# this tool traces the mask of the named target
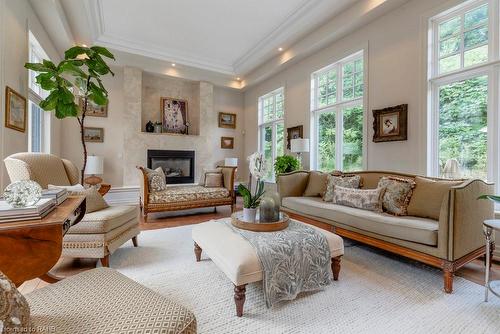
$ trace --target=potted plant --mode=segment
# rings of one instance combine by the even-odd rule
[[[264,182],[262,179],[266,174],[266,163],[261,153],[255,152],[247,158],[249,165],[250,177],[255,177],[257,181],[256,189],[254,194],[252,194],[251,189],[241,183],[238,187],[238,191],[243,198],[243,220],[249,222],[255,222],[256,216],[256,211],[260,203],[262,196],[265,192],[264,187]]]
[[[481,196],[477,198],[480,199],[488,199],[498,203],[500,203],[500,195],[481,195]]]
[[[279,174],[291,172],[299,169],[300,167],[300,163],[298,159],[290,155],[284,155],[276,158],[274,165],[276,176],[280,175]]]

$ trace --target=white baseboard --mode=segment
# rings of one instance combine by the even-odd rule
[[[133,187],[119,187],[111,188],[110,190],[104,197],[108,204],[112,205],[139,204],[139,194],[140,188],[137,186]]]

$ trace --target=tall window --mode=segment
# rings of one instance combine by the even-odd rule
[[[284,142],[284,88],[280,88],[276,90],[260,97],[258,102],[259,114],[259,146],[260,152],[264,154],[267,164],[267,169],[268,173],[266,177],[266,181],[274,181],[274,162],[276,157],[284,155],[284,151],[285,147]]]
[[[49,152],[50,121],[50,115],[46,113],[39,107],[39,103],[47,96],[47,92],[40,87],[36,82],[37,73],[30,70],[29,73],[29,113],[28,117],[29,151],[32,152]],[[30,39],[29,52],[30,62],[40,62],[44,59],[48,59],[46,54],[30,31]]]
[[[359,170],[363,168],[363,158],[364,109],[363,105],[364,87],[364,69],[363,52],[361,51],[312,74],[312,100],[313,136],[312,168],[324,171],[330,171],[335,169],[348,171]]]
[[[498,110],[493,106],[498,105],[499,95],[498,88],[499,68],[498,45],[491,36],[495,36],[499,29],[492,24],[497,21],[497,15],[494,10],[498,0],[483,1],[469,1],[432,18],[430,22],[429,36],[431,41],[429,53],[429,104],[430,108],[428,173],[432,175],[451,178],[472,177],[494,180],[498,180],[498,155],[499,151],[498,138]]]

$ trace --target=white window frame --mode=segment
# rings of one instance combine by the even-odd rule
[[[284,87],[281,87],[259,97],[258,102],[258,145],[260,153],[264,154],[264,145],[265,141],[264,138],[265,133],[264,128],[271,126],[272,128],[272,155],[273,167],[272,175],[271,179],[266,179],[265,182],[275,182],[274,163],[277,156],[277,127],[279,124],[283,125],[283,131],[285,131],[284,125],[285,109],[285,94]],[[283,108],[283,113],[282,117],[278,118],[274,117],[272,120],[264,122],[264,101],[272,97],[273,101],[274,115],[276,115],[276,109],[275,111],[276,103],[276,96],[281,93],[282,94]],[[286,133],[282,139],[285,140]]]
[[[48,93],[37,84],[35,80],[37,73],[29,69],[29,76],[28,80],[29,84],[28,93],[28,135],[28,151],[33,152],[32,133],[32,104],[39,105],[42,100],[48,96]],[[41,152],[50,153],[50,121],[51,115],[43,111],[41,114],[40,135],[41,135],[40,141],[40,146]],[[29,62],[39,62],[45,59],[50,59],[30,30],[29,35]]]
[[[500,179],[500,148],[498,144],[500,140],[499,121],[499,102],[500,96],[499,89],[500,69],[499,46],[499,17],[498,8],[499,0],[471,0],[455,6],[430,18],[428,22],[428,63],[427,98],[428,114],[427,175],[439,177],[439,91],[442,86],[484,75],[488,75],[487,127],[488,131],[487,142],[487,177],[489,181],[495,182],[497,190],[500,190],[498,183]],[[442,74],[438,74],[439,60],[438,25],[450,18],[461,15],[470,10],[488,3],[488,21],[488,60],[482,63]],[[463,52],[463,45],[459,51]]]
[[[319,167],[318,161],[319,153],[319,126],[318,124],[321,114],[329,112],[335,112],[336,116],[335,124],[336,128],[335,141],[335,169],[339,170],[343,170],[343,110],[361,105],[363,108],[363,113],[362,168],[367,169],[367,151],[366,147],[367,129],[367,82],[368,74],[367,50],[363,49],[346,57],[311,74],[311,118],[312,148],[310,156],[310,163],[311,169],[317,170]],[[363,95],[360,97],[343,100],[343,65],[359,59],[363,59]],[[333,69],[336,69],[337,88],[336,95],[336,102],[330,105],[319,107],[319,76]]]

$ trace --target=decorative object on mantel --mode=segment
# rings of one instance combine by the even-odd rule
[[[31,206],[37,203],[42,196],[42,189],[40,185],[36,182],[31,180],[22,180],[11,183],[7,186],[4,191],[3,195],[6,202],[13,207],[16,208]]]
[[[104,160],[102,156],[98,156],[92,155],[88,157],[87,167],[86,165],[85,174],[87,175],[91,175],[84,179],[85,183],[90,185],[91,186],[95,186],[101,183],[102,183],[103,179],[100,177],[95,175],[102,175],[103,173],[104,164]]]
[[[218,124],[219,128],[228,128],[235,129],[236,127],[236,123],[237,115],[232,113],[229,113],[219,112]]]
[[[5,95],[5,127],[13,129],[21,132],[25,132],[26,128],[26,117],[27,103],[26,98],[19,93],[10,88],[11,87],[6,86]]]
[[[154,132],[155,128],[154,123],[153,125],[152,121],[148,121],[145,126],[145,131],[149,133],[150,133]]]
[[[251,189],[247,188],[243,183],[238,186],[238,192],[243,198],[243,220],[247,222],[255,222],[257,209],[260,203],[261,198],[264,193],[264,183],[263,178],[267,173],[265,160],[262,154],[258,152],[255,152],[247,158],[249,164],[250,178],[255,177],[257,180],[256,192],[252,195]]]
[[[296,139],[303,138],[303,127],[304,126],[300,125],[298,126],[287,128],[287,149],[290,150],[291,150],[291,141],[292,139]]]
[[[80,126],[80,136],[84,157],[81,172],[81,182],[83,182],[85,169],[87,162],[87,150],[85,136],[85,120],[89,105],[89,101],[97,105],[104,106],[108,104],[108,93],[102,82],[101,77],[110,74],[114,76],[114,74],[106,63],[103,58],[115,59],[112,53],[105,48],[100,46],[87,47],[81,46],[75,46],[65,51],[65,59],[56,66],[51,60],[44,60],[40,63],[26,63],[25,68],[39,73],[36,78],[38,84],[50,94],[40,103],[40,107],[47,111],[55,110],[55,116],[60,119],[68,117],[76,117]],[[75,102],[74,92],[82,97],[83,101],[81,110]]]
[[[309,139],[297,138],[291,140],[291,151],[292,153],[296,153],[299,161],[300,165],[302,165],[302,158],[301,154],[304,153],[309,152],[310,148],[310,144]]]
[[[161,97],[161,112],[162,126],[163,132],[168,133],[187,134],[187,128],[186,124],[188,121],[188,104],[186,100],[179,99],[167,97]]]
[[[234,137],[221,137],[221,148],[224,149],[233,149],[234,147]]]
[[[104,140],[104,130],[103,128],[91,127],[84,127],[84,133],[83,137],[85,142],[91,142],[102,143]]]
[[[87,100],[87,110],[86,114],[87,116],[98,117],[107,117],[108,115],[108,103],[102,106],[95,103],[89,100]],[[79,97],[79,105],[80,111],[83,110],[84,99],[81,97]]]
[[[160,122],[155,122],[154,125],[154,133],[162,133],[162,123]]]
[[[374,131],[373,142],[402,141],[407,140],[407,117],[408,103],[396,106],[378,110],[373,110],[374,121],[373,122],[373,127]]]

